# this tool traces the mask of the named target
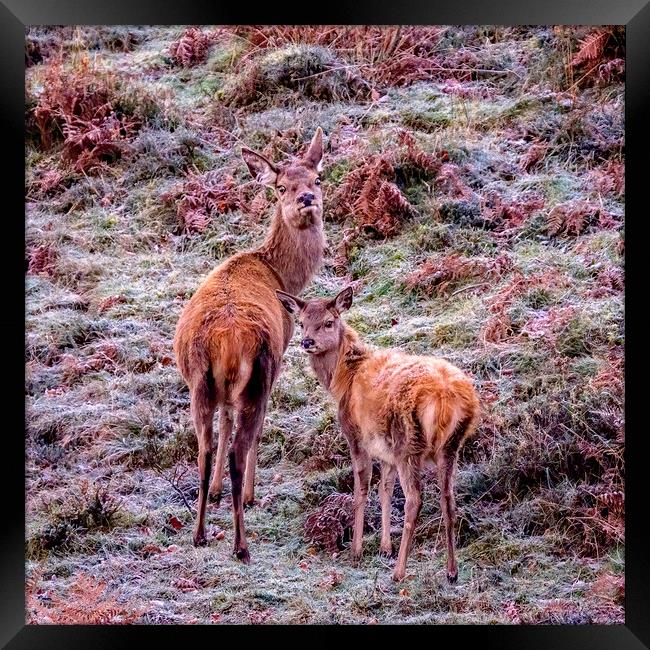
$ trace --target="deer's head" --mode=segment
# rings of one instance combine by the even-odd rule
[[[304,157],[283,165],[274,164],[265,157],[247,148],[242,148],[242,156],[251,174],[258,182],[273,188],[280,205],[283,219],[287,225],[300,229],[322,224],[322,213],[323,209],[320,173],[322,169],[323,143],[323,132],[319,126]]]
[[[318,299],[306,301],[281,291],[276,290],[279,299],[287,311],[296,316],[302,331],[301,346],[310,354],[322,354],[337,349],[341,343],[344,325],[339,315],[351,307],[353,294],[351,287],[347,287],[334,298]]]

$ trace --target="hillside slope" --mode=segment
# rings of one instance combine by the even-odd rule
[[[26,197],[27,530],[28,614],[30,622],[259,623],[623,623],[624,619],[623,215],[624,211],[623,36],[618,28],[489,27],[373,28],[186,28],[182,27],[30,28],[26,36]],[[209,509],[210,546],[193,549],[190,532],[197,490],[196,443],[189,417],[188,392],[175,366],[170,345],[180,310],[209,271],[223,258],[261,242],[274,200],[251,180],[237,151],[242,144],[276,158],[297,153],[319,124],[327,135],[324,188],[329,257],[305,296],[331,294],[353,282],[356,298],[347,320],[371,343],[442,356],[473,375],[485,410],[478,434],[462,451],[457,484],[459,583],[447,585],[436,476],[429,471],[406,583],[391,582],[391,562],[378,556],[380,516],[376,490],[368,502],[363,561],[355,567],[348,556],[346,515],[352,484],[348,450],[335,421],[335,410],[293,340],[272,398],[260,448],[259,504],[245,513],[253,563],[246,567],[231,559],[232,525],[229,498]],[[401,530],[403,494],[397,485],[394,500],[394,544]],[[338,541],[321,531],[340,531]]]

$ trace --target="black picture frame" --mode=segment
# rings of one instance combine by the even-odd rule
[[[482,647],[517,648],[565,648],[614,649],[650,647],[650,564],[642,531],[650,495],[643,468],[647,437],[640,425],[640,410],[642,383],[632,379],[642,372],[642,318],[633,319],[634,306],[628,299],[636,289],[640,294],[643,275],[642,261],[643,187],[648,152],[646,121],[650,91],[650,3],[644,0],[552,0],[542,3],[507,0],[464,0],[435,4],[421,0],[409,3],[359,2],[352,4],[313,3],[299,10],[275,3],[253,8],[199,1],[190,4],[160,0],[97,2],[66,0],[0,0],[0,39],[2,87],[0,98],[2,156],[5,164],[3,200],[6,244],[1,256],[13,280],[4,285],[2,323],[3,341],[3,370],[8,380],[2,393],[13,417],[5,422],[3,441],[8,462],[2,474],[5,485],[2,495],[3,531],[0,555],[3,570],[0,585],[0,641],[6,648],[122,648],[144,643],[174,642],[178,634],[186,644],[195,633],[213,634],[213,626],[25,626],[24,565],[25,483],[20,458],[24,459],[24,399],[19,392],[24,384],[24,286],[16,276],[24,270],[24,228],[18,215],[24,212],[24,26],[43,24],[507,24],[626,25],[626,208],[627,244],[625,314],[626,320],[626,419],[629,423],[626,453],[626,625],[604,626],[450,626],[441,631],[452,635],[453,643],[478,643]],[[266,642],[289,640],[281,625],[254,629]],[[385,634],[386,627],[363,628],[363,643],[369,643],[369,634]],[[438,629],[428,643],[439,644]]]

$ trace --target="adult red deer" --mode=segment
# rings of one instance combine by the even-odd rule
[[[279,373],[282,358],[293,332],[293,321],[277,300],[276,289],[296,293],[303,290],[321,263],[325,245],[323,229],[320,171],[322,167],[323,135],[319,126],[304,157],[279,166],[262,156],[244,147],[241,153],[252,175],[261,183],[273,188],[277,199],[277,209],[264,243],[256,249],[236,254],[214,269],[187,304],[177,325],[174,347],[177,364],[190,390],[190,407],[199,447],[198,463],[199,479],[198,511],[193,541],[195,546],[205,544],[205,514],[208,491],[219,501],[221,495],[224,460],[235,420],[237,425],[229,456],[234,526],[234,554],[245,563],[251,562],[244,527],[243,506],[254,503],[254,483],[257,450],[270,392]],[[220,411],[218,440],[213,478],[209,486],[213,449],[213,417],[217,407]]]
[[[364,512],[372,471],[372,458],[381,460],[381,475],[379,489],[382,512],[381,552],[391,556],[390,522],[391,500],[397,471],[406,498],[404,527],[393,577],[397,582],[404,578],[407,558],[421,504],[421,470],[425,460],[436,462],[441,493],[441,508],[446,528],[448,581],[455,582],[458,574],[455,553],[455,505],[453,484],[458,452],[465,439],[475,431],[479,417],[479,402],[471,380],[457,368],[440,358],[409,355],[397,350],[371,348],[363,343],[356,332],[340,318],[340,314],[352,305],[352,291],[349,287],[331,299],[318,299],[307,302],[281,291],[276,294],[289,313],[297,314],[303,334],[301,345],[310,355],[311,365],[320,382],[333,396],[338,406],[338,420],[351,449],[355,488],[352,554],[355,559],[361,558]]]

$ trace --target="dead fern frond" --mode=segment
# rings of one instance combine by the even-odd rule
[[[48,168],[46,169],[42,168],[37,170],[32,179],[28,183],[27,197],[34,200],[38,200],[51,195],[55,194],[63,189],[66,176],[64,173],[56,169]]]
[[[123,153],[126,142],[125,136],[130,137],[135,131],[135,125],[133,121],[127,120],[119,120],[112,114],[104,118],[98,118],[87,121],[72,117],[64,118],[63,131],[65,138],[62,156],[62,160],[72,163],[75,171],[92,172],[119,158]]]
[[[200,174],[192,171],[187,173],[184,181],[174,190],[164,195],[163,200],[168,203],[176,203],[176,209],[181,232],[190,233],[202,233],[217,215],[224,214],[238,209],[249,212],[252,208],[250,195],[252,190],[253,183],[238,184],[232,175],[222,173],[221,169]],[[255,206],[256,212],[260,207],[260,199]]]
[[[545,202],[543,197],[535,193],[531,193],[525,194],[520,198],[508,200],[496,192],[490,192],[486,198],[486,203],[482,211],[483,218],[486,222],[490,222],[493,228],[516,228],[524,224],[531,215],[544,207]]]
[[[439,172],[441,165],[441,161],[440,157],[424,151],[413,135],[406,130],[401,130],[398,136],[398,142],[400,146],[394,153],[393,158],[393,165],[398,168],[402,176],[416,179],[429,177]]]
[[[611,36],[611,30],[605,27],[600,27],[585,37],[581,42],[578,50],[571,60],[571,66],[576,67],[588,61],[594,61],[602,56],[608,41]]]
[[[620,79],[625,75],[625,60],[621,58],[615,58],[599,66],[597,74],[599,81],[603,84],[608,84]]]
[[[610,160],[595,168],[588,173],[585,180],[585,188],[592,192],[596,192],[604,196],[609,196],[622,197],[625,192],[625,167],[623,162],[618,160]]]
[[[343,276],[347,274],[348,270],[348,258],[350,249],[354,240],[359,235],[358,228],[354,227],[346,230],[343,234],[341,241],[337,247],[335,256],[332,262],[332,266],[334,271],[337,276]]]
[[[63,373],[63,383],[67,385],[72,385],[88,373],[104,371],[113,373],[118,370],[120,360],[120,355],[118,347],[114,344],[107,341],[102,343],[95,347],[93,354],[85,358],[80,358],[71,354],[64,354],[61,358],[60,362]]]
[[[551,346],[555,344],[560,333],[565,330],[575,313],[575,309],[570,306],[568,307],[558,307],[547,310],[543,310],[527,321],[521,329],[520,336],[534,340],[539,339],[544,339],[545,343]]]
[[[204,62],[206,58],[213,41],[212,37],[201,29],[192,27],[185,30],[181,36],[170,45],[170,53],[172,58],[175,63],[184,67],[190,67]]]
[[[568,67],[573,78],[576,69],[582,68],[584,72],[573,85],[584,86],[591,82],[598,81],[602,83],[608,83],[619,79],[623,76],[625,68],[625,35],[624,26],[604,26],[596,28],[581,41],[578,50],[569,63]]]
[[[519,165],[524,171],[528,172],[538,166],[540,162],[544,159],[549,148],[549,144],[542,142],[533,142],[523,156],[519,159]]]
[[[131,624],[139,620],[146,611],[143,607],[133,605],[131,602],[120,603],[108,589],[106,582],[91,577],[84,573],[79,573],[63,595],[37,588],[36,583],[29,586],[27,592],[27,624],[63,624],[86,625]]]
[[[143,123],[142,111],[153,109],[153,98],[146,96],[139,97],[133,109],[133,97],[127,98],[114,74],[92,66],[86,55],[74,67],[66,68],[60,57],[47,66],[43,89],[28,117],[28,121],[37,133],[42,149],[49,149],[57,138],[63,140],[61,160],[78,172],[96,172],[117,159],[121,156]]]
[[[43,245],[35,246],[28,248],[28,273],[33,274],[45,274],[51,276],[54,274],[58,256],[58,252],[53,244],[45,244]]]
[[[460,170],[459,166],[453,163],[446,162],[442,164],[435,178],[434,185],[436,191],[449,197],[454,198],[460,198],[467,199],[472,197],[474,193],[464,182],[460,175]]]
[[[408,201],[402,194],[399,188],[392,182],[378,178],[367,182],[354,206],[355,212],[359,215],[358,224],[365,233],[385,237],[395,236],[400,230],[402,221],[414,215],[414,210]]]
[[[304,528],[306,541],[322,548],[330,552],[340,550],[353,521],[353,498],[351,494],[334,493],[327,497],[322,503],[318,509],[308,515],[305,521]]]
[[[512,259],[508,254],[503,254],[495,258],[467,258],[455,253],[448,255],[442,255],[428,260],[406,278],[405,285],[408,290],[412,291],[417,290],[429,295],[439,295],[447,292],[459,282],[471,279],[482,279],[486,280],[497,279],[510,271],[513,267]]]
[[[547,233],[552,236],[558,235],[562,231],[567,234],[580,235],[590,224],[592,219],[598,216],[601,211],[600,207],[583,200],[570,201],[556,206],[549,212],[547,219]]]
[[[404,195],[399,185],[408,184],[434,177],[444,166],[436,155],[424,151],[409,132],[402,130],[398,136],[399,146],[389,152],[354,159],[354,168],[335,191],[330,200],[330,212],[336,220],[342,221],[351,216],[355,225],[366,234],[390,238],[400,232],[403,222],[416,214],[416,210]]]
[[[377,156],[362,162],[357,169],[350,173],[334,194],[332,201],[335,218],[343,219],[348,216],[352,216],[356,224],[364,233],[388,237],[393,236],[399,232],[402,221],[413,215],[414,210],[394,182],[395,172],[389,159],[384,156]]]
[[[491,315],[487,320],[481,332],[481,338],[484,343],[498,343],[511,338],[514,334],[513,324],[508,311],[516,299],[522,296],[524,292],[533,286],[548,286],[555,280],[546,274],[526,277],[519,271],[515,271],[512,278],[508,284],[494,294],[487,302],[487,306]]]

